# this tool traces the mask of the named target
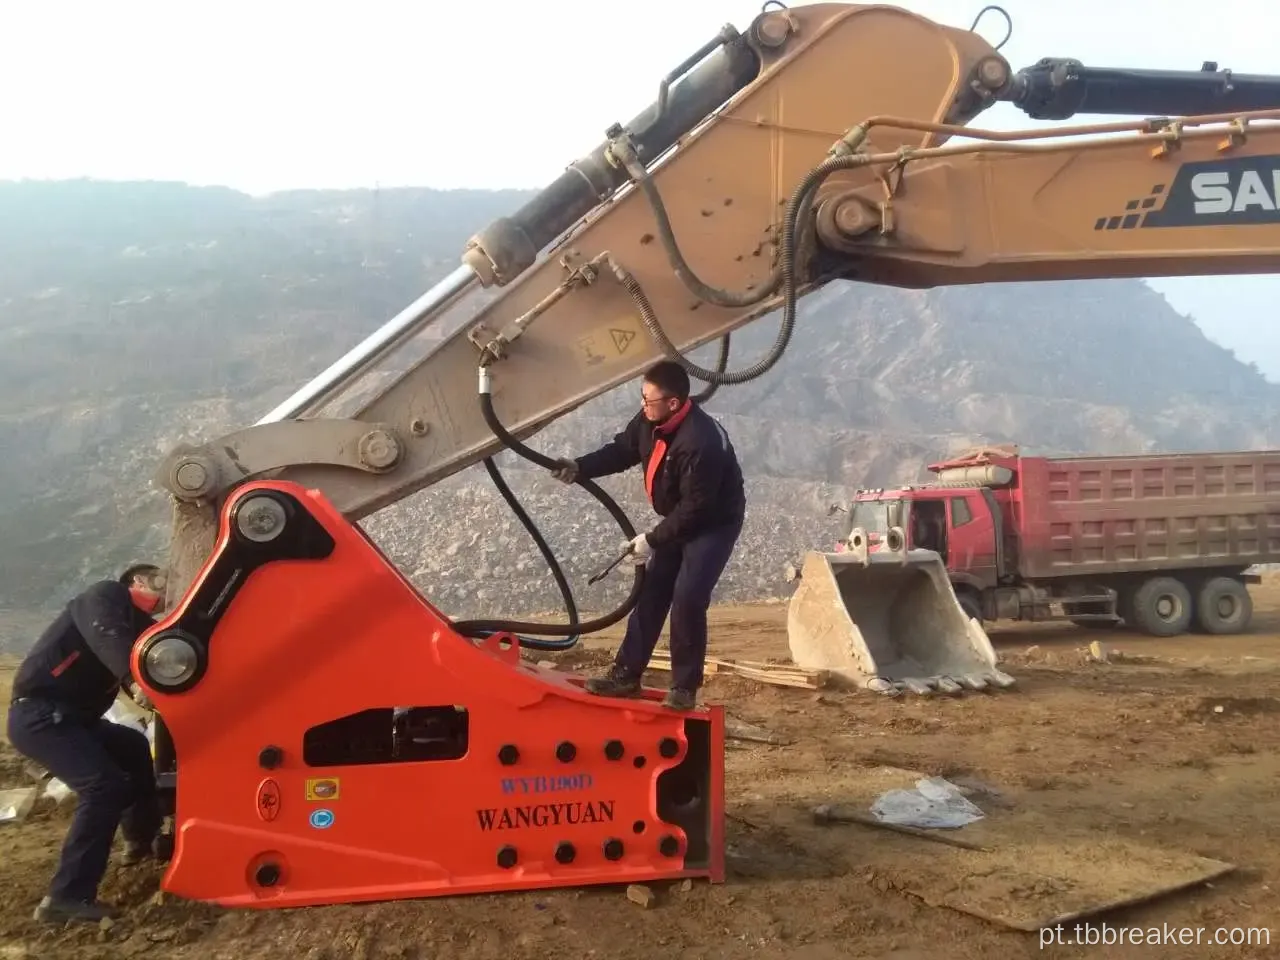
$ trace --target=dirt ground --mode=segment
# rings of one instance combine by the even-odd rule
[[[408,958],[487,960],[546,957],[835,960],[841,958],[1198,957],[1280,957],[1280,579],[1253,590],[1257,612],[1252,634],[1224,639],[1188,636],[1166,641],[1051,624],[992,628],[992,637],[1019,685],[1011,691],[929,699],[776,687],[721,675],[712,678],[704,694],[738,719],[767,728],[789,744],[732,742],[727,752],[727,883],[655,884],[655,902],[647,909],[629,901],[620,887],[261,912],[227,911],[156,896],[162,868],[109,869],[102,896],[128,909],[111,928],[42,929],[29,918],[52,869],[70,810],[40,808],[21,826],[0,827],[4,896],[0,900],[0,960],[23,957]],[[1254,929],[1253,945],[1042,944],[1040,936],[946,907],[944,900],[1000,873],[962,865],[981,854],[860,824],[816,825],[811,808],[852,798],[886,764],[979,786],[972,797],[1030,870],[1070,857],[1090,862],[1096,876],[1119,876],[1136,862],[1115,843],[1228,861],[1237,869],[1212,881],[1089,919],[1114,928],[1223,928]],[[713,620],[713,655],[761,660],[786,657],[784,604],[718,609]],[[616,631],[567,656],[564,668],[605,663]],[[0,743],[0,787],[24,784],[20,761]],[[1095,639],[1123,655],[1113,663],[1088,662],[1080,652]],[[1010,897],[1034,896],[1044,890],[1015,890]]]

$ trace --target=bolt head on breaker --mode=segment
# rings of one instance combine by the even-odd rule
[[[274,539],[283,533],[287,518],[286,510],[279,500],[270,496],[255,496],[243,500],[238,509],[236,522],[238,531],[247,539],[258,543],[267,542]]]

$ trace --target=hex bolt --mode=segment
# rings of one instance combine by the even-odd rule
[[[621,840],[617,838],[610,838],[603,843],[603,853],[606,859],[613,861],[620,859],[623,855],[624,851],[624,846]]]
[[[664,737],[659,742],[658,749],[661,756],[669,759],[676,756],[679,751],[679,744],[674,738],[668,737]]]
[[[979,62],[976,72],[981,84],[991,90],[997,90],[1004,86],[1008,79],[1008,71],[1007,66],[999,57],[988,57]]]
[[[174,472],[174,481],[181,490],[187,493],[196,493],[202,490],[208,482],[210,476],[207,469],[200,461],[189,460],[181,463]]]
[[[604,749],[604,753],[607,759],[613,761],[621,759],[624,754],[624,746],[620,740],[613,739],[606,742]]]
[[[660,854],[665,857],[673,857],[678,854],[680,845],[678,840],[674,835],[666,834],[660,838],[658,846]]]
[[[400,456],[400,447],[395,437],[386,430],[374,429],[361,436],[358,445],[358,455],[362,464],[371,469],[378,470],[388,469],[396,463]]]
[[[274,745],[270,745],[263,748],[259,753],[258,762],[261,767],[265,769],[273,769],[280,766],[283,760],[283,749]]]
[[[505,744],[498,750],[498,758],[501,764],[505,766],[513,765],[518,761],[519,755],[519,750],[514,744]]]
[[[568,864],[573,862],[576,856],[576,850],[572,843],[565,841],[561,841],[556,846],[554,855],[557,862],[561,864]]]
[[[792,27],[789,17],[784,13],[775,12],[762,17],[758,23],[755,31],[757,40],[764,46],[768,48],[775,48],[781,46],[791,33]]]
[[[576,748],[574,744],[567,741],[558,744],[555,751],[557,759],[564,763],[570,763],[576,756]]]
[[[287,517],[283,505],[273,497],[262,495],[249,496],[239,507],[236,513],[236,521],[239,532],[248,540],[258,543],[270,542],[280,536],[284,529]]]
[[[499,867],[503,869],[510,869],[516,865],[518,858],[516,848],[507,844],[499,849],[496,860]]]

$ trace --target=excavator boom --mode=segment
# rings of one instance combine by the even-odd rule
[[[834,278],[916,287],[989,281],[1270,272],[1280,261],[1278,110],[1235,113],[1280,103],[1280,79],[1207,71],[1181,73],[1087,68],[1072,60],[1047,60],[1017,73],[983,37],[897,8],[834,3],[764,11],[741,33],[728,26],[663,81],[658,100],[518,210],[475,236],[452,275],[252,427],[170,453],[156,478],[176,499],[171,588],[178,596],[211,550],[217,505],[237,484],[265,475],[322,490],[346,517],[356,521],[503,449],[477,402],[477,367],[488,366],[493,407],[512,435],[524,439],[577,406],[633,378],[657,358],[682,354],[782,307],[778,349],[749,368],[723,374],[686,367],[711,383],[736,384],[767,372],[790,340],[796,299]],[[314,413],[430,322],[479,286],[499,289],[497,298],[347,417],[315,418]],[[1218,108],[1212,117],[1094,124],[1012,134],[973,129],[968,123],[996,103],[1009,102],[1036,117],[1174,107],[1185,99],[1190,106]],[[797,220],[786,250],[788,210]]]
[[[249,428],[173,450],[156,474],[175,502],[167,616],[134,646],[133,669],[173,736],[168,748],[156,737],[162,778],[176,776],[176,852],[164,889],[200,899],[258,907],[680,876],[722,877],[723,711],[717,706],[676,714],[648,701],[607,701],[521,661],[510,621],[452,622],[413,589],[354,522],[479,461],[510,447],[544,466],[552,462],[522,442],[559,417],[669,356],[714,388],[764,376],[788,347],[800,298],[836,278],[909,287],[1016,280],[1276,272],[1280,252],[1280,79],[1206,70],[1184,73],[1101,69],[1050,59],[1018,72],[980,35],[889,6],[825,3],[789,8],[772,0],[742,32],[727,26],[661,82],[657,100],[527,203],[474,236],[451,275]],[[860,549],[834,564],[821,556],[806,563],[790,628],[815,658],[861,661],[853,673],[887,690],[1007,687],[987,637],[955,600],[938,556],[901,542],[883,557]],[[323,411],[427,325],[442,321],[482,287],[493,296],[428,353],[340,415]],[[1065,119],[1080,111],[1163,116],[1010,134],[978,129],[972,121],[1001,101],[1039,118]],[[768,355],[726,373],[728,334],[773,311],[782,314],[778,337]],[[721,338],[716,369],[694,365],[684,353]],[[499,142],[518,164],[520,144]]]

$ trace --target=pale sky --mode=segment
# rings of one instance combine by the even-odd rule
[[[658,80],[729,21],[744,29],[761,6],[736,0],[647,0],[630,4],[585,0],[446,3],[237,0],[199,5],[190,2],[0,0],[0,179],[41,178],[162,179],[225,185],[256,194],[296,187],[332,188],[412,185],[438,187],[538,187],[553,179],[567,164],[596,145],[611,122],[626,122],[655,98]],[[1017,69],[1046,56],[1078,58],[1087,65],[1197,70],[1206,59],[1239,73],[1280,73],[1276,50],[1280,11],[1277,0],[1216,0],[1209,6],[1166,0],[1002,0],[1013,21],[1013,37],[1001,51]],[[1280,294],[1280,280],[1268,277],[1156,280],[1176,308],[1194,314],[1207,334],[1280,381],[1280,333],[1270,308]],[[984,4],[978,0],[904,0],[897,4],[945,23],[967,28]],[[1037,125],[1012,107],[999,106],[978,120],[996,129]],[[988,12],[978,30],[995,43],[1005,34],[1004,18]]]

